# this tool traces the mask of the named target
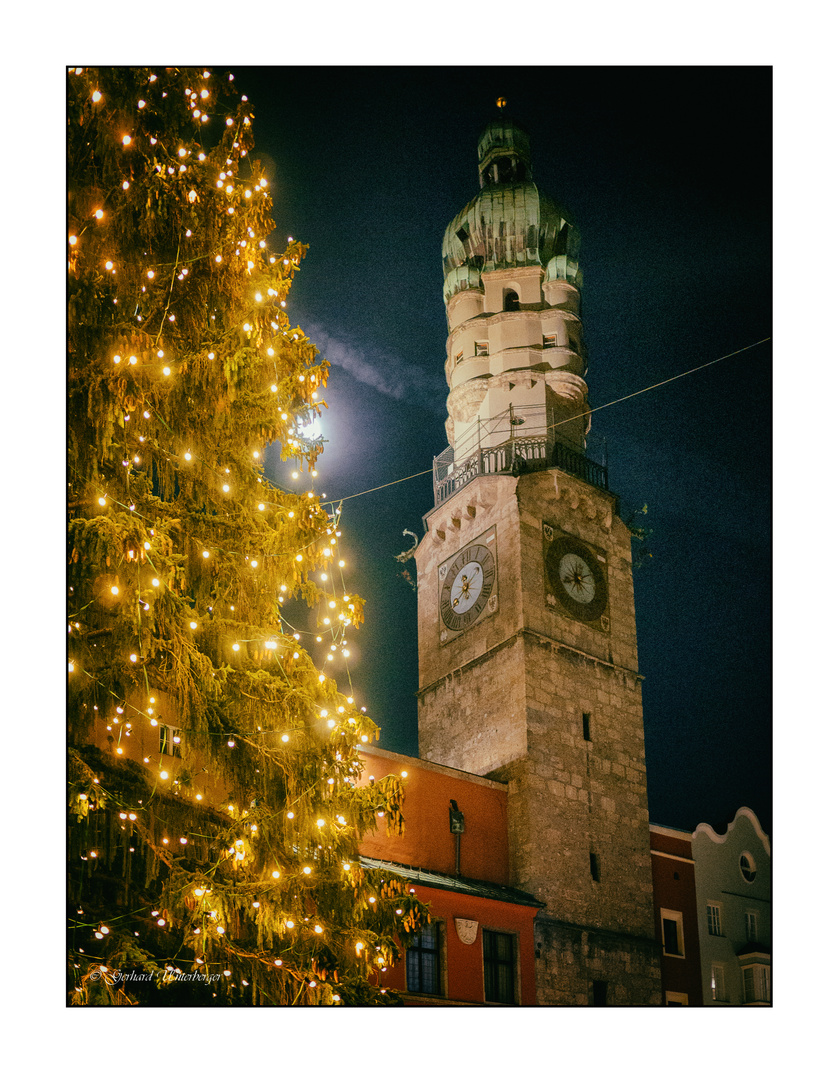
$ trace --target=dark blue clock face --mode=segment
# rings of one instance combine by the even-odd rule
[[[573,617],[583,622],[596,622],[607,609],[607,587],[605,570],[595,551],[570,537],[562,536],[553,540],[546,553],[546,572],[550,589],[558,603]]]
[[[477,542],[462,550],[447,567],[440,593],[440,613],[443,624],[451,631],[460,632],[474,623],[485,609],[493,591],[496,578],[496,565],[493,553],[486,545]]]

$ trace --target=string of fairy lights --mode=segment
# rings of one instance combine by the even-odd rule
[[[276,559],[297,568],[277,589],[278,634],[232,637],[227,648],[234,655],[255,647],[257,668],[273,662],[279,672],[296,661],[310,664],[320,687],[329,679],[300,648],[302,636],[327,644],[324,666],[342,657],[351,694],[330,708],[320,707],[310,692],[309,706],[323,730],[359,746],[375,737],[377,728],[353,700],[347,631],[361,616],[347,588],[339,542],[341,507],[326,513],[313,491],[291,493],[272,486],[260,473],[262,450],[252,448],[249,471],[238,461],[218,465],[196,446],[182,445],[160,409],[145,401],[134,411],[127,409],[119,421],[124,431],[123,474],[108,481],[84,480],[95,515],[128,513],[137,524],[137,542],[120,557],[107,585],[113,603],[136,599],[136,646],[125,659],[141,668],[148,701],[138,705],[135,692],[121,697],[84,664],[68,657],[68,673],[84,677],[113,701],[100,717],[98,703],[91,709],[113,739],[113,751],[120,758],[138,730],[172,729],[156,755],[143,754],[145,766],[157,758],[151,802],[165,783],[166,795],[204,800],[204,793],[180,781],[167,761],[188,727],[166,723],[158,692],[150,688],[143,650],[142,621],[156,598],[172,588],[166,571],[171,555],[165,522],[158,538],[159,523],[131,498],[131,477],[163,462],[176,470],[198,469],[227,507],[234,508],[254,481],[266,487],[249,510],[264,515],[265,526],[253,551],[239,551],[216,536],[201,549],[202,559],[243,560],[254,573]],[[104,251],[100,265],[117,294],[111,298],[124,320],[108,362],[114,372],[153,381],[158,399],[197,358],[177,357],[177,288],[191,279],[203,261],[217,271],[229,262],[251,274],[273,268],[270,284],[253,291],[251,316],[213,338],[216,344],[198,359],[212,363],[238,334],[272,364],[275,377],[265,392],[280,393],[278,358],[285,342],[302,364],[313,364],[315,351],[300,330],[283,327],[269,311],[286,308],[286,294],[302,253],[291,245],[280,263],[250,225],[231,249],[214,250],[186,227],[171,261],[148,258],[140,277],[124,273],[117,257]],[[213,156],[186,144],[166,148],[161,139],[128,126],[113,135],[125,155],[147,149],[170,160],[155,162],[149,181],[181,183],[189,206],[208,198],[206,176]],[[225,127],[234,129],[230,152],[212,185],[230,218],[268,194],[266,178],[251,182],[238,176],[238,162],[248,154],[239,134],[252,125],[249,114],[225,118]],[[310,475],[320,447],[300,434],[301,422],[319,415],[322,368],[304,367],[295,376],[303,407],[277,412],[281,424],[274,439],[301,462],[308,459]],[[90,207],[88,219],[74,224],[68,236],[71,272],[79,265],[89,229],[106,226],[119,192],[127,194],[136,181],[132,173]],[[264,748],[266,737],[291,752],[295,738],[305,738],[305,728],[290,724],[210,734],[233,753],[240,742]],[[122,829],[139,829],[150,804],[127,805],[114,792],[106,792],[93,770],[76,794],[80,810],[97,805],[97,794],[118,808]],[[297,628],[282,607],[315,570],[322,610],[316,631]],[[223,943],[227,931],[208,882],[192,889],[197,909],[194,933]],[[222,808],[231,821],[246,829],[223,852],[236,865],[245,865],[252,855],[248,840],[260,829],[247,810],[230,803]],[[198,126],[210,123],[212,94],[209,70],[202,72],[204,84],[185,88],[186,109]],[[270,550],[270,514],[312,530],[292,551]],[[337,753],[326,778],[326,790],[336,794],[340,784],[355,786],[360,777],[356,762]],[[215,604],[186,613],[184,599],[173,591],[190,632],[198,635],[207,619],[222,620]],[[325,843],[332,833],[353,828],[335,800],[333,814],[324,811],[315,821]],[[145,838],[156,849],[185,849],[195,834],[188,830],[155,838],[147,827]],[[149,74],[148,91],[136,100],[137,116],[151,112],[158,76]],[[266,881],[253,881],[252,909],[260,908],[259,891],[280,879],[284,871],[277,862]],[[378,817],[387,817],[386,789],[369,776],[369,797],[379,797]],[[77,921],[78,929],[91,929],[94,942],[107,939],[112,926]],[[70,615],[69,635],[82,630],[81,614],[95,599]],[[94,86],[88,100],[97,110],[106,107],[106,93]],[[315,916],[308,930],[318,936],[330,932],[326,921]],[[161,930],[168,922],[164,911],[152,909],[149,916]],[[299,868],[300,876],[314,876],[317,863],[313,859]],[[284,915],[282,932],[302,929],[290,915]],[[358,866],[346,861],[341,868],[350,880],[358,874]],[[297,816],[293,800],[280,811],[289,822]],[[144,909],[110,919],[114,925],[134,915],[148,916]],[[84,861],[99,859],[97,846],[81,856]],[[171,978],[182,973],[174,961],[165,967]],[[105,981],[114,974],[105,962],[98,969]],[[194,958],[198,966],[206,965],[205,946]],[[299,990],[316,987],[316,981],[304,977]],[[222,976],[232,978],[234,963],[226,963]],[[364,902],[373,907],[379,899],[370,891]],[[226,939],[227,956],[236,956],[236,947]],[[253,958],[280,967],[283,959]],[[382,953],[374,962],[381,971],[387,970]],[[357,956],[371,945],[357,940]],[[200,183],[191,180],[194,169],[202,170]],[[70,73],[82,77],[86,69],[76,68]]]
[[[347,593],[343,592],[342,603],[348,604],[348,613],[335,610],[339,602],[335,589],[327,603],[333,611],[338,624],[330,631],[334,642],[325,659],[330,661],[339,646],[345,659],[349,655],[345,640],[345,629],[349,624],[354,608]],[[205,124],[210,119],[208,114],[200,108],[198,98],[204,103],[210,96],[210,90],[205,86],[199,92],[188,87],[185,92],[193,118]],[[165,319],[170,307],[175,280],[183,281],[189,273],[189,267],[184,263],[177,274],[177,259],[173,265],[162,320],[154,343],[157,347],[165,324]],[[231,171],[221,170],[216,181],[216,188],[221,189],[228,195],[233,195],[238,177]],[[186,466],[191,461],[208,466],[190,448],[179,453],[162,450],[164,456]],[[176,152],[180,161],[176,169],[178,176],[187,173],[189,168],[188,159],[193,152],[188,148],[181,146]],[[255,191],[266,195],[267,181],[262,177],[256,185],[244,186],[243,193],[245,201],[251,199]],[[214,471],[222,493],[227,496],[232,494],[228,466],[224,475]],[[257,506],[259,511],[267,510],[268,506],[287,513],[288,518],[292,519],[296,512],[279,504],[260,500]],[[297,550],[294,556],[297,562],[302,563],[306,555],[318,542],[315,538]],[[126,455],[122,463],[130,471],[132,467],[141,465],[142,460],[139,454]],[[193,263],[202,258],[214,258],[215,263],[221,263],[224,255],[206,252],[202,255],[194,256],[189,261]],[[120,144],[126,148],[135,145],[136,139],[134,135],[126,133],[119,137]],[[129,367],[142,367],[140,360],[134,352],[123,358]],[[154,167],[157,174],[175,175],[175,165],[170,165],[166,171],[159,161]],[[161,268],[161,263],[148,268],[145,273],[148,282],[152,282]],[[107,506],[109,497],[104,487],[97,490],[99,505],[103,508]],[[248,242],[256,239],[254,231],[248,228],[248,239],[239,241],[238,246],[247,253]],[[279,291],[271,287],[267,289],[267,296],[277,299],[281,307],[285,306],[285,297],[279,298]],[[307,376],[299,373],[298,380],[304,383],[307,379],[317,386],[320,378],[315,372]],[[102,105],[105,99],[100,90],[94,89],[90,97],[94,104]],[[97,205],[92,212],[93,221],[101,222],[105,215],[103,209]],[[285,444],[300,451],[304,448],[300,439],[292,437]],[[166,362],[160,369],[162,376],[167,379],[173,375],[173,368]],[[112,259],[106,259],[105,267],[114,277],[117,271]],[[241,328],[248,337],[255,331],[253,325],[245,321]],[[80,243],[80,234],[72,233],[69,238],[70,246],[75,247]],[[166,358],[165,349],[156,347],[155,359],[160,362]],[[299,258],[283,258],[283,267],[298,265]],[[291,332],[284,328],[282,335],[299,341],[300,332]],[[153,568],[153,561],[150,555],[150,544],[147,540],[144,545],[146,554],[139,558],[147,558]],[[280,605],[284,602],[287,585],[282,585],[277,599]],[[316,404],[319,393],[312,389],[311,396],[314,412],[319,413]],[[113,354],[113,363],[118,366],[124,361],[120,351]],[[232,147],[238,150],[242,158],[247,152],[236,139]],[[251,568],[256,570],[259,560],[244,555]],[[188,193],[189,202],[195,202],[199,197],[194,187]],[[143,97],[137,101],[137,111],[143,111],[148,103]],[[246,269],[250,274],[257,264],[249,257]],[[267,357],[275,357],[275,351],[272,342],[266,350]],[[233,554],[229,550],[216,546],[213,553]],[[207,155],[202,151],[196,155],[200,163],[207,161]],[[203,559],[212,558],[213,550],[203,549]],[[152,588],[160,588],[160,582],[157,576],[151,579]],[[269,649],[276,647],[276,643],[268,638],[264,646]],[[254,298],[259,305],[264,299],[261,292],[256,292]],[[141,654],[131,653],[128,659],[136,663]],[[149,136],[149,145],[156,146],[159,141],[153,136]],[[267,245],[263,239],[258,241],[259,250],[263,251]],[[115,584],[110,588],[113,594],[118,596],[119,586]],[[281,327],[271,319],[271,329],[278,331]],[[240,651],[240,643],[236,641],[232,644],[233,651]],[[323,557],[330,556],[330,546],[322,550]],[[327,628],[331,623],[331,616],[326,616],[323,621]],[[250,123],[250,116],[244,116],[242,122],[247,127]],[[149,75],[149,84],[156,83],[156,74]],[[270,387],[272,394],[279,390],[275,381]],[[151,414],[146,408],[142,414],[144,419],[149,419]],[[208,71],[203,71],[203,79],[208,80],[212,74]],[[126,425],[132,418],[128,412],[123,418]],[[190,620],[190,629],[198,629],[195,620]],[[320,572],[320,580],[325,582],[329,575]],[[146,435],[138,435],[139,443],[145,443]],[[207,358],[214,361],[215,355],[210,349]],[[127,509],[136,513],[134,504],[127,504]],[[226,125],[231,126],[235,121],[227,116]],[[131,184],[126,179],[122,186],[125,191]],[[288,421],[288,414],[282,411],[281,420]],[[266,558],[281,557],[270,553],[264,553]],[[164,419],[157,412],[156,417],[167,427]],[[226,166],[233,166],[233,160],[227,157]],[[270,254],[269,261],[273,265],[277,258]],[[309,491],[306,498],[313,499],[315,494]],[[138,311],[136,317],[141,323],[143,316]],[[75,74],[82,75],[83,69],[75,69]],[[136,554],[129,551],[127,556],[130,560]],[[169,320],[174,323],[176,315],[169,315]],[[253,454],[256,459],[261,455],[257,449]],[[116,504],[125,508],[125,504],[116,499]],[[226,212],[233,213],[235,208],[231,205]],[[186,230],[185,237],[191,237],[191,230]],[[146,602],[141,609],[148,610],[149,606]],[[146,285],[142,284],[142,292],[146,293]],[[263,478],[258,476],[257,481],[262,484]],[[293,238],[288,236],[288,242],[292,244]],[[155,449],[160,453],[161,449],[158,444]],[[316,635],[318,641],[322,640],[321,635]],[[297,479],[298,473],[294,471],[293,476]],[[316,477],[316,470],[312,470],[312,475]],[[341,566],[345,565],[344,560],[340,559]],[[241,101],[246,102],[247,98],[243,96]],[[168,95],[164,90],[163,97]]]

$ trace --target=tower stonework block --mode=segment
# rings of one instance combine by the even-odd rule
[[[419,635],[419,753],[426,760],[507,782],[511,882],[545,904],[536,922],[538,1002],[545,1005],[659,1004],[661,972],[654,925],[640,675],[638,669],[629,531],[618,516],[618,498],[607,490],[605,469],[585,456],[589,426],[579,294],[578,235],[562,210],[541,196],[531,180],[527,138],[505,118],[489,126],[480,143],[481,194],[456,217],[445,234],[445,296],[448,312],[449,449],[434,465],[436,507],[425,516],[427,533],[416,550]]]

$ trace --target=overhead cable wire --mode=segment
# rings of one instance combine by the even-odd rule
[[[767,337],[758,341],[688,370],[611,401],[587,410],[583,413],[560,421],[549,427],[556,427],[620,403],[700,371],[706,368],[770,341],[772,337]],[[433,472],[433,467],[352,495],[345,496],[340,499],[328,500],[326,505],[342,503],[351,499],[367,495]]]

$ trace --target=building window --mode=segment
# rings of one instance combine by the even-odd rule
[[[481,342],[477,341],[475,344],[475,356],[487,356],[489,353],[489,346],[488,342]]]
[[[747,883],[753,882],[756,875],[756,865],[754,859],[747,851],[740,855],[740,867],[742,875]]]
[[[484,929],[482,933],[483,943],[484,977],[485,987],[485,1001],[513,1004],[515,1000],[515,960],[514,939],[512,935]]]
[[[665,1002],[666,1006],[688,1006],[688,997],[686,993],[670,991],[666,991],[666,998]]]
[[[721,911],[720,905],[711,903],[707,903],[707,915],[708,931],[711,936],[722,936]]]
[[[745,916],[746,940],[750,943],[757,942],[758,938],[757,931],[757,912],[746,911]]]
[[[744,1003],[751,1003],[758,1002],[767,1003],[771,1001],[771,990],[770,969],[764,965],[753,965],[743,969]]]
[[[726,1001],[725,986],[725,977],[724,966],[721,964],[712,964],[711,969],[711,995],[713,1000],[718,1001]]]
[[[557,346],[556,334],[549,334],[543,336],[543,348],[553,348]]]
[[[682,913],[663,909],[660,911],[662,931],[663,949],[664,955],[684,957],[684,945]]]
[[[456,232],[456,235],[460,242],[463,244],[468,240],[469,236],[467,225],[463,224]]]
[[[600,980],[593,980],[592,985],[592,1002],[593,1006],[607,1006],[607,993],[608,985],[606,981]]]
[[[591,721],[591,713],[582,713],[582,723],[583,737],[585,741],[591,741],[590,727]]]
[[[159,745],[160,753],[176,757],[181,757],[181,731],[170,726],[166,725],[159,725],[160,747]]]
[[[590,851],[590,871],[593,881],[598,882],[600,881],[600,862],[598,854]]]
[[[440,995],[441,945],[440,924],[436,922],[431,924],[420,933],[408,949],[406,954],[407,988],[409,992],[424,994]]]
[[[461,352],[456,353],[454,359],[454,363],[457,365],[463,361],[464,355],[463,351],[459,351]]]
[[[516,311],[520,310],[520,304],[517,292],[513,290],[505,290],[503,297],[503,311]]]

